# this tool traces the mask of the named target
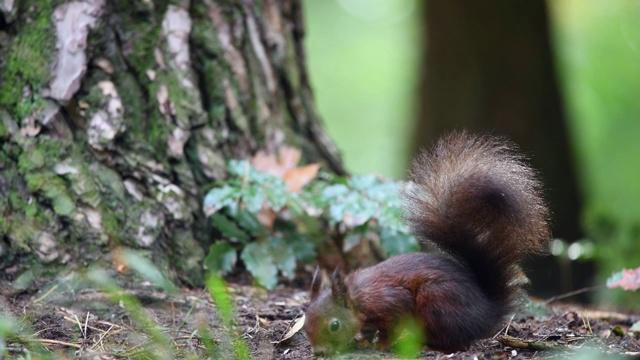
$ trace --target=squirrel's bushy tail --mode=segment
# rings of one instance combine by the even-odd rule
[[[474,136],[463,131],[453,133],[440,139],[431,150],[420,155],[414,162],[411,172],[412,180],[405,193],[406,200],[405,218],[414,233],[419,239],[432,243],[470,267],[489,298],[500,303],[507,304],[514,300],[517,290],[513,283],[519,275],[516,265],[524,254],[543,250],[550,237],[548,225],[549,212],[541,196],[541,185],[534,170],[527,165],[512,143],[504,139],[488,136]]]

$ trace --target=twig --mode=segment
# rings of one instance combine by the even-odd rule
[[[98,340],[91,349],[95,349],[96,347],[101,346],[102,341],[109,333],[113,327],[113,324],[112,326],[100,335],[99,339]]]
[[[582,316],[583,324],[588,330],[589,331],[589,335],[593,335],[593,332],[591,327],[590,322],[587,316]]]
[[[548,304],[556,301],[576,295],[587,292],[600,290],[606,288],[606,285],[596,285],[598,286],[586,287],[559,295],[551,297],[543,302],[544,304]]]
[[[34,304],[35,304],[43,300],[50,295],[57,289],[59,285],[57,284],[53,286],[52,286],[47,292],[40,297],[36,299],[31,303]]]
[[[86,333],[85,333],[81,324],[76,314],[73,314],[75,321],[78,326],[80,331],[83,338],[84,339],[86,339]]]
[[[513,314],[510,319],[506,326],[504,328],[504,335],[507,336],[508,334],[508,330],[516,314]],[[500,329],[493,337],[493,339],[495,339],[499,336],[500,336],[503,331],[503,329]]]
[[[500,336],[496,339],[503,345],[511,347],[520,349],[539,350],[545,350],[557,348],[561,347],[560,345],[554,342],[546,341],[528,341],[513,337],[509,336]]]
[[[75,348],[80,349],[82,346],[78,344],[71,343],[57,340],[49,339],[36,339],[32,340],[35,341],[46,344],[50,344],[61,345]]]
[[[90,313],[88,312],[87,312],[85,320],[84,329],[84,334],[86,340],[87,334],[87,329],[88,321]]]

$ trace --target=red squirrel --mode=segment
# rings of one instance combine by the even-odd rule
[[[512,143],[501,138],[486,136],[475,136],[463,131],[449,134],[440,139],[430,152],[424,152],[414,161],[410,172],[412,180],[404,191],[404,219],[415,236],[423,242],[432,244],[440,251],[433,253],[411,253],[393,257],[374,266],[357,270],[345,276],[338,269],[332,274],[330,286],[323,286],[320,271],[316,271],[310,290],[310,303],[306,312],[305,330],[316,355],[326,355],[343,350],[357,336],[370,340],[377,334],[379,348],[391,346],[403,330],[402,325],[407,319],[417,322],[426,336],[425,343],[431,349],[447,352],[464,350],[477,340],[493,336],[503,324],[505,317],[514,311],[521,290],[517,283],[521,275],[517,265],[525,254],[541,252],[550,239],[548,223],[549,211],[541,195],[541,184],[535,171],[527,165]]]

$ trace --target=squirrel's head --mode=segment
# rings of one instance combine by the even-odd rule
[[[357,315],[357,310],[355,304],[350,296],[341,273],[338,268],[333,273],[330,286],[322,286],[322,276],[319,269],[317,269],[312,282],[310,293],[310,303],[306,312],[306,318],[304,327],[315,354],[318,355],[322,354],[327,355],[344,350],[360,330],[361,325]]]

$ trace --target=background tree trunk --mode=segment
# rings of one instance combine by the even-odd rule
[[[207,0],[171,4],[167,1],[90,0],[80,1],[39,1],[19,2],[0,0],[0,142],[0,267],[10,280],[27,271],[31,275],[63,265],[74,266],[109,260],[110,251],[121,246],[147,250],[154,263],[191,285],[201,283],[201,261],[209,244],[214,240],[213,230],[201,212],[202,196],[208,184],[225,177],[226,159],[251,156],[257,149],[276,151],[284,142],[302,148],[306,160],[323,162],[333,172],[344,173],[337,150],[324,131],[316,113],[306,72],[302,39],[304,35],[300,2],[292,0],[221,1]]]
[[[426,147],[445,131],[455,128],[466,128],[471,130],[506,135],[519,144],[525,153],[531,155],[534,167],[540,170],[547,190],[547,198],[553,213],[553,235],[573,241],[581,237],[579,217],[581,207],[573,164],[561,98],[556,79],[549,33],[546,2],[534,0],[520,1],[496,0],[489,2],[472,2],[461,0],[436,1],[428,1],[424,10],[426,26],[426,66],[423,72],[420,120],[415,147]]]

